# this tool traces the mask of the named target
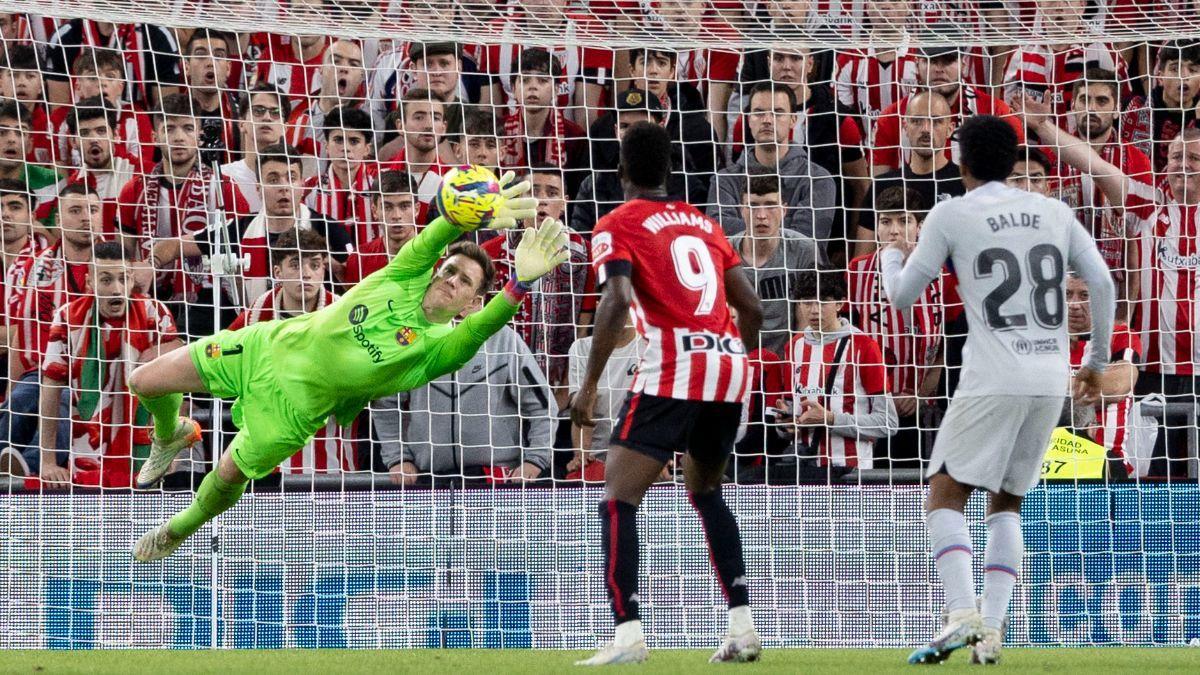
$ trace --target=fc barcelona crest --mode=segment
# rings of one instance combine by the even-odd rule
[[[213,359],[219,358],[221,355],[221,346],[214,342],[208,344],[205,348],[205,353],[208,358]]]
[[[412,344],[417,338],[417,334],[410,327],[403,327],[397,331],[395,337],[398,344],[403,347],[406,347]]]

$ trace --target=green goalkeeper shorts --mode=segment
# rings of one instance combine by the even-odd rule
[[[235,463],[248,478],[255,479],[268,475],[281,463],[302,448],[325,423],[325,419],[313,421],[295,409],[278,384],[271,356],[269,330],[274,322],[256,324],[234,331],[224,331],[189,345],[190,356],[203,383],[212,395],[225,399],[236,399],[232,408],[233,420],[239,431],[228,447]]]

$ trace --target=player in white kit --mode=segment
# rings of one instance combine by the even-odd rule
[[[1017,137],[1007,123],[991,115],[969,118],[958,130],[962,175],[968,194],[939,203],[929,214],[914,249],[910,242],[894,244],[882,253],[884,288],[896,310],[906,311],[947,263],[956,275],[969,323],[961,380],[936,439],[929,466],[930,490],[926,505],[928,527],[936,567],[945,592],[948,616],[943,629],[928,646],[912,652],[909,663],[943,662],[955,649],[974,644],[973,661],[998,662],[1005,618],[1024,554],[1019,511],[1022,498],[1037,482],[1042,460],[1068,391],[1070,375],[1065,293],[1068,265],[1092,286],[1093,341],[1108,345],[1114,318],[1114,287],[1109,272],[1091,237],[1064,203],[1005,185],[1017,158]],[[977,609],[972,571],[972,547],[963,510],[975,488],[989,492],[983,595]],[[1073,396],[1082,403],[1095,402],[1108,357],[1107,350],[1097,349],[1076,376]]]

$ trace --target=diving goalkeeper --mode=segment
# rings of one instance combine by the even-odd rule
[[[138,487],[150,487],[163,477],[176,454],[200,439],[198,423],[179,415],[184,393],[207,392],[222,398],[235,398],[231,413],[239,430],[213,470],[204,477],[190,506],[142,536],[134,546],[134,558],[146,562],[165,558],[211,519],[235,505],[249,480],[264,477],[299,449],[335,414],[339,424],[347,424],[372,400],[419,387],[468,363],[487,339],[514,317],[530,284],[565,261],[567,240],[563,226],[547,218],[537,229],[527,228],[514,254],[516,275],[483,309],[453,326],[448,323],[479,295],[489,291],[491,263],[479,247],[465,242],[445,248],[465,232],[484,226],[499,230],[536,216],[537,199],[522,197],[530,183],[511,184],[511,173],[500,180],[502,200],[490,222],[451,222],[445,215],[434,220],[383,268],[365,279],[337,301],[316,312],[280,321],[266,321],[235,331],[223,331],[139,367],[130,375],[130,388],[155,419],[152,451],[138,474]],[[434,269],[444,250],[445,262]]]

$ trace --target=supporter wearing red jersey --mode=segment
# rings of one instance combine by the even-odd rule
[[[373,149],[372,123],[368,112],[351,107],[338,107],[330,111],[324,118],[325,145],[327,165],[323,172],[312,176],[305,181],[306,195],[305,204],[312,210],[330,221],[340,222],[348,228],[353,248],[374,238],[370,218],[370,193],[379,169],[378,164],[370,160]],[[342,248],[331,252],[343,256],[349,252]]]
[[[8,381],[9,389],[4,405],[0,410],[0,447],[11,446],[24,454],[32,447],[36,453],[35,437],[38,431],[39,383],[38,371],[49,340],[55,312],[82,294],[85,289],[93,247],[102,237],[100,200],[94,191],[82,183],[66,186],[61,192],[58,219],[62,240],[23,264],[10,269],[8,274],[9,294],[8,314],[9,324]]]
[[[554,71],[562,76],[555,79],[555,101],[560,110],[569,111],[573,121],[585,128],[602,112],[605,90],[613,75],[615,50],[579,46],[579,40],[603,38],[603,24],[566,11],[567,0],[518,0],[516,10],[494,21],[499,24],[502,40],[478,47],[477,61],[480,72],[491,76],[491,83],[480,91],[479,104],[496,106],[513,101],[512,85],[523,47],[515,37],[519,31],[561,36],[561,44],[551,48],[550,53],[556,64]]]
[[[342,280],[346,288],[356,284],[366,277],[382,268],[399,252],[400,248],[417,234],[416,225],[420,216],[415,194],[415,186],[410,175],[404,172],[386,171],[380,175],[372,200],[373,225],[383,228],[383,234],[359,247],[347,258]]]
[[[310,104],[310,100],[317,92],[317,77],[320,69],[325,60],[325,52],[332,39],[320,34],[296,36],[271,33],[264,36],[265,43],[260,44],[256,50],[258,57],[256,83],[270,84],[288,96],[291,109],[304,109]]]
[[[309,107],[295,109],[288,121],[288,143],[303,153],[320,157],[324,155],[324,146],[326,130],[325,117],[335,108],[344,106],[366,111],[366,72],[364,68],[362,47],[355,41],[340,39],[332,42],[325,54],[325,62],[321,67],[318,82],[318,94]]]
[[[213,170],[199,159],[199,123],[192,114],[192,104],[189,98],[180,94],[164,96],[155,118],[155,137],[161,146],[163,160],[146,175],[138,175],[123,187],[119,197],[118,224],[124,234],[133,238],[143,251],[144,257],[153,259],[158,275],[154,297],[169,303],[184,333],[202,335],[211,333],[216,327],[213,317],[213,276],[207,262],[199,255],[179,255],[180,238],[207,230],[211,205],[216,200],[212,194]],[[220,186],[227,209],[233,213],[245,212],[246,206],[237,203],[229,182]]]
[[[503,120],[503,141],[500,162],[503,168],[520,172],[528,171],[533,164],[544,164],[568,171],[568,192],[573,195],[589,170],[586,133],[581,127],[567,118],[564,110],[554,105],[553,86],[555,75],[550,54],[545,49],[533,48],[521,51],[514,80],[512,110]]]
[[[1133,219],[1125,217],[1123,194],[1107,194],[1086,175],[1087,168],[1067,165],[1057,168],[1057,186],[1051,186],[1051,193],[1057,192],[1057,196],[1075,209],[1077,215],[1096,241],[1098,247],[1118,284],[1127,281],[1124,292],[1127,300],[1135,300],[1137,296],[1137,232]],[[1071,106],[1075,130],[1104,160],[1120,168],[1125,175],[1140,184],[1138,192],[1144,195],[1152,195],[1154,182],[1151,161],[1136,145],[1122,140],[1117,129],[1120,112],[1120,86],[1113,71],[1092,69],[1074,86]]]
[[[739,51],[707,48],[678,51],[677,70],[679,81],[697,86],[706,101],[715,138],[722,143],[728,138],[728,124],[725,114],[738,77],[742,56]],[[735,38],[739,35],[735,29],[710,12],[710,0],[653,0],[647,20],[650,26],[657,24],[669,26],[671,31],[691,35],[702,36],[709,40],[719,40]]]
[[[897,435],[882,440],[877,458],[890,460],[892,467],[899,466],[901,461],[916,459],[927,453],[920,453],[919,411],[922,403],[934,403],[928,399],[936,390],[941,372],[939,357],[944,326],[945,302],[942,287],[944,280],[937,280],[930,284],[910,311],[900,312],[894,309],[884,291],[879,257],[880,251],[897,239],[916,242],[926,210],[926,202],[917,191],[896,186],[880,192],[875,205],[877,251],[851,260],[848,272],[849,303],[855,325],[880,346],[887,369],[889,389],[899,419]]]
[[[312,229],[294,229],[283,233],[276,239],[270,251],[271,277],[275,287],[257,297],[228,329],[235,330],[259,322],[298,316],[322,309],[336,300],[337,296],[324,289],[323,283],[327,275],[327,245],[322,236]],[[319,430],[312,439],[279,467],[279,471],[286,474],[336,473],[357,470],[356,445],[357,441],[356,422],[342,426],[331,416],[326,426]]]
[[[65,488],[68,484],[130,487],[139,462],[148,455],[151,438],[151,418],[128,391],[127,377],[134,368],[183,345],[169,310],[161,303],[137,294],[129,282],[125,249],[117,242],[96,243],[84,294],[56,310],[41,368],[43,379],[40,395],[40,456],[27,455],[30,473],[41,477],[45,486]],[[62,405],[64,389],[70,393],[67,405]],[[69,456],[64,464],[58,460],[64,450]]]
[[[256,214],[262,208],[262,199],[257,173],[257,154],[268,147],[282,142],[285,134],[285,122],[289,117],[288,100],[270,85],[257,85],[242,95],[238,108],[240,116],[238,123],[242,152],[239,160],[222,165],[221,172],[223,179],[229,182],[235,201],[245,204],[246,213],[232,212],[231,205],[226,204],[226,213],[238,217]]]
[[[0,179],[0,234],[2,234],[3,246],[0,262],[3,275],[0,280],[3,284],[0,294],[0,343],[6,359],[10,330],[10,304],[21,297],[19,293],[14,292],[14,279],[25,274],[30,264],[48,245],[45,238],[33,230],[33,217],[30,194],[20,182],[8,179]],[[0,388],[0,401],[7,395],[8,387],[7,382],[8,372],[6,363],[3,372],[5,382]]]
[[[1200,130],[1186,129],[1170,144],[1164,189],[1148,190],[1145,184],[1123,173],[1121,168],[1104,160],[1087,144],[1061,131],[1049,119],[1049,114],[1040,114],[1036,128],[1039,137],[1056,148],[1064,162],[1086,171],[1106,195],[1123,195],[1126,212],[1136,220],[1135,231],[1140,233],[1138,262],[1139,290],[1133,306],[1133,327],[1145,350],[1144,376],[1138,381],[1137,394],[1163,393],[1168,402],[1192,403],[1200,390],[1197,366],[1200,361],[1200,341],[1197,337],[1200,314],[1200,231],[1196,217],[1200,211]],[[1188,451],[1187,426],[1168,426],[1159,436],[1154,457],[1167,457],[1166,465],[1152,470],[1156,475],[1185,476]],[[1025,100],[1026,118],[1030,118],[1031,101]]]
[[[411,174],[417,185],[417,194],[419,201],[425,204],[432,204],[441,182],[441,177],[451,169],[455,163],[453,157],[443,156],[441,151],[443,138],[446,133],[446,107],[444,103],[433,98],[429,90],[413,89],[403,97],[399,112],[395,116],[396,130],[400,132],[399,137],[380,148],[379,155],[383,170],[403,171]]]
[[[71,99],[75,105],[82,105],[85,100],[101,97],[116,114],[112,137],[114,152],[127,158],[141,171],[148,171],[153,165],[154,143],[152,118],[139,106],[123,99],[126,84],[124,62],[117,52],[89,48],[82,49],[70,67]],[[79,166],[84,160],[71,145],[72,139],[68,116],[73,106],[63,105],[51,110],[50,123],[54,138],[54,158],[57,165]]]
[[[590,665],[644,661],[647,656],[638,607],[638,540],[635,514],[644,494],[676,452],[686,452],[685,471],[688,492],[710,542],[711,559],[730,609],[729,636],[712,659],[719,661],[755,659],[762,647],[753,625],[737,523],[719,491],[740,424],[751,381],[745,343],[756,345],[763,310],[720,226],[691,205],[666,198],[666,184],[671,171],[671,139],[662,125],[641,121],[626,130],[620,143],[620,173],[627,202],[599,220],[592,239],[592,255],[601,292],[586,374],[572,405],[572,421],[583,429],[592,427],[599,380],[624,328],[631,306],[637,331],[647,343],[629,394],[616,421],[606,462],[606,496],[599,506],[607,586],[616,625],[615,642],[581,664]],[[741,332],[731,319],[730,304],[738,311]]]
[[[1197,108],[1200,103],[1200,44],[1181,41],[1166,44],[1159,50],[1153,73],[1153,87],[1148,97],[1136,97],[1129,101],[1121,125],[1121,132],[1125,140],[1136,143],[1141,151],[1151,157],[1155,173],[1161,173],[1165,168],[1169,146],[1182,129],[1196,126]]]
[[[307,208],[302,202],[303,188],[302,169],[303,157],[293,148],[281,145],[267,147],[257,155],[258,179],[262,187],[264,203],[260,213],[230,221],[223,238],[231,243],[236,261],[223,261],[227,273],[239,272],[247,298],[257,297],[270,288],[271,272],[270,252],[283,234],[298,230],[314,230],[323,237],[335,276],[339,276],[350,246],[349,235],[342,224],[327,219]],[[215,236],[207,229],[156,244],[154,257],[161,261],[176,250],[185,257],[228,257],[219,249],[214,249]]]
[[[1127,82],[1125,62],[1113,45],[1097,42],[1051,45],[1021,45],[1010,56],[1003,79],[1005,100],[1010,101],[1024,93],[1034,95],[1052,106],[1057,114],[1064,115],[1071,110],[1071,99],[1077,82],[1089,69],[1098,68],[1118,73],[1122,82]],[[1070,1],[1066,2],[1043,2],[1037,4],[1032,30],[1035,35],[1047,31],[1060,35],[1086,35],[1090,32],[1081,9],[1082,2]],[[1121,92],[1124,98],[1129,92],[1127,85]]]
[[[72,155],[80,158],[79,166],[68,173],[65,180],[67,184],[83,182],[96,190],[103,205],[102,217],[105,231],[114,231],[117,218],[118,201],[121,191],[141,170],[141,165],[127,156],[122,146],[114,141],[115,133],[116,114],[105,106],[105,100],[99,97],[81,100],[71,108],[66,121],[71,140],[70,145]],[[57,198],[51,197],[40,204],[36,214],[39,220],[51,221],[57,204]]]
[[[883,111],[910,93],[917,84],[919,51],[909,45],[910,37],[904,29],[912,11],[909,2],[873,2],[867,4],[866,40],[872,44],[897,44],[895,48],[876,48],[872,46],[864,48],[838,52],[834,71],[837,99],[843,110],[848,111],[871,146],[870,136],[876,120]]]
[[[1019,141],[1023,143],[1024,131],[1021,121],[1012,115],[1009,106],[976,87],[964,85],[961,80],[961,62],[958,47],[934,47],[922,49],[918,60],[917,77],[919,85],[927,86],[944,97],[950,105],[952,114],[957,118],[956,127],[966,118],[975,115],[995,115],[1003,117],[1017,132]],[[899,168],[904,164],[900,135],[901,120],[911,99],[911,94],[887,107],[878,118],[872,138],[871,164],[873,174],[879,174]],[[951,142],[947,150],[953,160],[955,151]]]
[[[793,339],[783,355],[792,400],[779,411],[790,420],[789,433],[794,433],[799,454],[814,453],[822,466],[869,469],[875,465],[874,444],[879,439],[891,436],[897,427],[897,414],[888,392],[885,362],[878,343],[840,316],[847,299],[846,287],[839,274],[806,272],[798,278],[795,291],[797,323],[808,327]]]
[[[0,96],[16,100],[30,112],[29,120],[32,146],[32,152],[26,159],[33,163],[49,165],[53,163],[51,131],[49,109],[44,91],[42,73],[39,67],[39,57],[35,47],[27,45],[7,45],[0,52]]]
[[[1126,452],[1131,436],[1135,386],[1139,375],[1137,367],[1141,360],[1141,340],[1122,322],[1114,325],[1110,349],[1110,362],[1101,377],[1102,389],[1102,401],[1096,405],[1085,425],[1089,436],[1108,450],[1110,478],[1122,479],[1134,476],[1134,468]],[[1070,364],[1074,372],[1087,362],[1090,350],[1096,348],[1089,339],[1092,325],[1089,302],[1090,297],[1087,282],[1073,273],[1068,279],[1065,297],[1068,310],[1068,327],[1070,342]]]
[[[543,277],[537,288],[527,294],[513,321],[513,327],[529,347],[548,380],[561,407],[566,405],[568,353],[577,336],[579,326],[590,326],[595,301],[592,292],[594,281],[590,269],[588,248],[583,237],[569,228],[568,261]],[[561,172],[558,168],[543,164],[535,166],[529,177],[533,185],[531,195],[539,200],[537,222],[550,218],[562,223],[566,212],[566,193]],[[495,263],[498,284],[502,286],[515,274],[513,254],[520,238],[521,230],[515,229],[485,242],[482,247]]]
[[[226,88],[231,62],[229,56],[237,51],[237,38],[231,34],[201,27],[192,34],[183,49],[183,60],[186,84],[194,105],[193,111],[201,126],[201,147],[207,158],[217,157],[222,164],[230,162],[238,150],[239,135],[236,128],[236,121],[239,117],[237,93]]]

